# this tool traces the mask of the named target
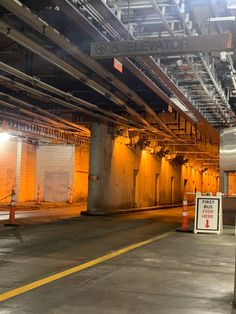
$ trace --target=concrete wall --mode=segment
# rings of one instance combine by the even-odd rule
[[[40,145],[36,150],[36,146],[25,142],[13,140],[0,141],[0,199],[11,193],[12,185],[16,182],[16,201],[22,202],[29,201],[34,201],[37,197],[38,183],[40,186],[41,200],[56,201],[67,201],[69,197],[71,185],[73,189],[73,202],[82,202],[87,200],[88,188],[88,173],[89,145],[85,144],[79,147],[71,145]],[[3,202],[10,202],[10,197],[1,201]],[[48,188],[46,193],[45,188],[46,184]]]
[[[20,178],[20,187],[19,192],[18,201],[22,202],[27,201],[33,201],[34,199],[35,188],[36,170],[36,146],[25,143],[22,143],[21,165]]]
[[[107,131],[107,126],[95,125],[92,130],[89,182],[89,198],[88,207],[89,211],[108,211],[118,209],[180,203],[182,202],[184,189],[191,192],[198,191],[208,191],[215,192],[218,190],[217,183],[217,174],[202,174],[193,166],[173,166],[167,159],[158,157],[154,158],[152,154],[147,150],[140,150],[140,148],[130,148],[126,145],[129,141],[126,137],[118,136],[115,140]]]
[[[88,144],[84,144],[84,145],[75,147],[74,169],[74,173],[73,192],[73,201],[76,202],[83,202],[87,201],[88,191],[88,178],[89,156],[89,148]]]
[[[129,139],[119,136],[114,139],[112,134],[107,133],[107,126],[100,125],[91,140],[91,156],[90,160],[89,185],[90,194],[89,199],[89,210],[109,210],[177,203],[182,203],[183,191],[210,191],[214,193],[218,190],[218,174],[210,171],[201,174],[193,161],[187,166],[174,166],[165,158],[153,157],[148,150],[141,150],[137,148],[128,148]],[[82,202],[87,200],[88,182],[89,146],[85,144],[77,148],[72,145],[41,145],[37,147],[28,143],[9,140],[0,144],[0,197],[4,197],[11,192],[12,185],[16,178],[17,194],[17,200],[22,202],[36,200],[38,183],[40,185],[42,200],[54,201],[66,201],[69,197],[71,184],[73,188],[73,202]],[[47,185],[47,192],[44,190]]]
[[[8,140],[6,141],[1,141],[0,144],[0,195],[1,199],[5,196],[11,193],[12,187],[15,182],[16,184],[16,200],[21,202],[34,200],[35,174],[36,150],[35,146],[31,144],[24,142],[13,140]],[[10,196],[6,199],[2,200],[2,202],[10,202]]]
[[[16,176],[16,170],[17,148],[17,142],[8,140],[9,141],[1,141],[0,144],[0,183],[1,181],[0,188],[0,195],[1,199],[7,195],[11,193],[12,186],[15,180]],[[9,197],[8,199],[2,200],[4,202],[8,201],[11,199]]]

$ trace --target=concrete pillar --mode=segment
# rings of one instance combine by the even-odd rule
[[[107,195],[110,192],[108,187],[108,183],[110,175],[110,168],[112,156],[112,136],[106,132],[108,128],[105,124],[93,123],[91,130],[90,155],[89,166],[89,174],[88,197],[88,212],[94,213],[97,212],[103,212],[110,209],[105,207]]]

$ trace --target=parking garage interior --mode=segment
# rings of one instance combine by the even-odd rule
[[[236,64],[235,53],[236,25],[235,21],[236,1],[223,0],[0,0],[0,267],[1,278],[0,283],[0,313],[162,313],[233,313],[234,236],[236,195],[235,163],[236,127]],[[182,208],[187,201],[190,228],[193,224],[196,193],[215,196],[222,191],[224,233],[220,235],[197,235],[174,232],[181,222]],[[119,50],[112,50],[113,56],[99,57],[105,47],[122,47],[129,42],[132,50],[119,55]],[[177,45],[178,40],[199,40],[195,48]],[[159,53],[147,52],[154,42],[158,43]],[[14,217],[10,215],[13,203]],[[130,283],[125,282],[125,275]]]

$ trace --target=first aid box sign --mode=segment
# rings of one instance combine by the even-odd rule
[[[222,197],[196,197],[195,223],[194,232],[196,233],[200,232],[205,233],[216,233],[220,234],[222,223],[221,199],[221,198]]]

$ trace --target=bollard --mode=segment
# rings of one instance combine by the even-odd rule
[[[16,197],[15,186],[13,185],[12,189],[10,205],[8,206],[10,207],[9,210],[9,222],[6,224],[3,225],[7,226],[18,226],[18,224],[16,224],[15,219],[15,199]]]
[[[189,229],[188,216],[188,207],[187,196],[186,192],[184,192],[183,199],[182,215],[181,218],[181,224],[180,228],[177,228],[176,231],[181,232],[191,232],[193,231]]]
[[[41,197],[40,184],[38,184],[37,197],[37,202],[34,204],[38,205],[41,205]]]

